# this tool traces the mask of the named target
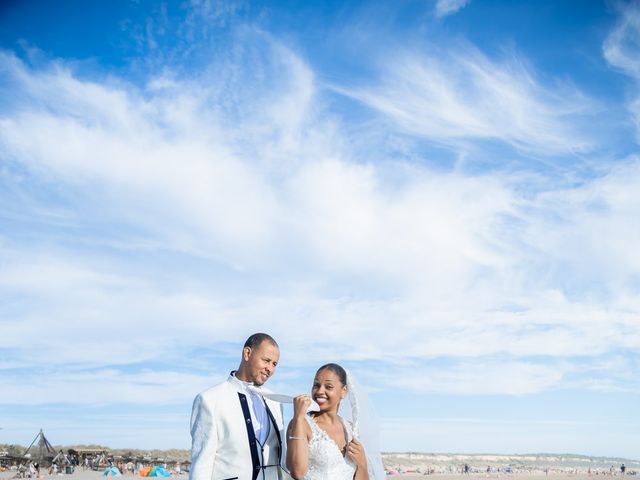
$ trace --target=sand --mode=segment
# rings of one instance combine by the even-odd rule
[[[617,476],[577,474],[555,474],[551,475],[538,474],[520,474],[498,475],[475,474],[467,475],[453,474],[413,475],[399,475],[387,476],[388,479],[401,480],[415,480],[419,478],[438,480],[524,480],[528,479],[535,480],[576,480],[621,479],[626,477]],[[83,472],[81,468],[69,475],[61,474],[53,476],[45,475],[41,477],[41,480],[101,480],[105,479],[101,471],[97,472],[88,470]],[[0,472],[0,480],[7,480],[15,477],[15,472],[6,471],[8,472]],[[177,480],[187,480],[189,475],[183,474],[177,476],[171,477]],[[126,475],[119,477],[123,480],[141,479],[130,475]],[[636,478],[633,476],[629,476],[629,480]]]

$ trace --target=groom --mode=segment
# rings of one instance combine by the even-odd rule
[[[279,480],[291,478],[281,470],[283,423],[280,404],[262,398],[259,388],[274,374],[279,358],[279,347],[272,337],[264,333],[257,333],[250,336],[244,344],[241,361],[238,370],[232,372],[226,381],[199,394],[194,401],[191,419],[192,451],[192,462],[189,480]]]

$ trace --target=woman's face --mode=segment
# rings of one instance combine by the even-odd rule
[[[315,377],[311,392],[311,397],[319,406],[321,411],[337,411],[341,400],[347,394],[347,387],[343,385],[338,376],[331,369],[323,369],[318,372]]]

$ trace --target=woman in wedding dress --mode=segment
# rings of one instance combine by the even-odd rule
[[[348,394],[348,380],[346,371],[337,364],[330,363],[323,366],[317,371],[311,391],[311,397],[304,395],[294,398],[294,415],[287,429],[287,449],[286,462],[291,475],[295,480],[369,480],[367,462],[364,447],[354,435],[354,425],[350,422],[344,421],[338,414],[340,403]],[[307,413],[312,399],[317,403],[320,411]]]

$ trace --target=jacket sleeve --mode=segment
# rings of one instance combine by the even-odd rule
[[[191,429],[192,445],[191,454],[192,462],[189,476],[189,480],[212,480],[213,470],[217,447],[217,437],[216,424],[213,418],[213,413],[204,400],[199,394],[194,401],[191,418]]]

